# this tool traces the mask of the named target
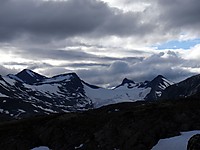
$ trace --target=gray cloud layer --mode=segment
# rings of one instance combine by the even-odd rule
[[[136,14],[132,12],[124,13],[122,11],[111,8],[105,3],[95,0],[75,0],[61,1],[57,2],[53,1],[46,2],[31,0],[17,0],[19,1],[11,0],[1,1],[0,10],[0,18],[1,22],[0,27],[0,33],[1,35],[0,40],[3,41],[15,38],[19,38],[21,36],[27,36],[32,38],[32,40],[40,41],[43,36],[45,40],[49,39],[50,40],[54,39],[65,38],[77,35],[92,34],[93,36],[116,35],[125,36],[135,34],[145,34],[149,30],[151,30],[152,26],[147,24],[142,24],[140,21],[140,14]]]
[[[121,81],[125,76],[135,80],[140,80],[151,79],[158,74],[162,74],[173,80],[178,80],[192,74],[189,70],[185,70],[184,67],[195,67],[197,62],[185,59],[180,57],[174,52],[168,52],[169,57],[163,58],[164,53],[154,54],[147,58],[141,57],[136,57],[136,54],[144,54],[139,50],[132,50],[129,57],[122,57],[118,58],[113,56],[98,55],[82,49],[81,47],[94,48],[99,51],[104,48],[102,41],[97,44],[90,43],[90,39],[95,40],[102,39],[111,36],[116,36],[119,38],[124,38],[128,37],[132,38],[135,43],[143,43],[144,45],[149,42],[153,44],[173,39],[188,32],[199,35],[200,19],[200,0],[156,0],[152,1],[142,0],[143,3],[150,3],[142,12],[129,11],[125,12],[118,8],[114,8],[99,0],[77,0],[59,1],[25,0],[0,0],[0,52],[5,52],[1,45],[7,44],[11,47],[17,47],[15,50],[6,48],[9,52],[20,58],[26,58],[33,62],[16,62],[4,63],[5,66],[14,65],[29,66],[30,69],[40,69],[45,68],[44,73],[49,75],[71,70],[66,68],[73,67],[81,77],[96,84],[101,84],[110,83],[114,85],[117,79]],[[52,64],[35,62],[35,61],[49,59],[61,61],[70,61],[70,63],[66,63],[56,66]],[[116,53],[120,53],[124,49],[122,44],[121,48],[114,45],[108,45],[109,48],[116,49]],[[0,65],[1,74],[5,74],[9,72],[16,72],[17,70],[10,70]],[[141,1],[137,0],[123,0],[128,4],[132,3],[136,4]],[[85,39],[89,39],[86,43],[78,39],[75,43],[72,39],[79,37]],[[72,49],[68,48],[73,46],[78,48]],[[80,68],[87,68],[86,70]]]
[[[200,18],[200,11],[199,7],[200,5],[200,1],[198,0],[162,0],[158,0],[158,3],[162,9],[161,10],[161,16],[160,16],[162,20],[168,22],[168,25],[171,27],[177,27],[175,28],[182,27],[195,27],[195,26],[199,28],[200,23],[200,19],[197,18]]]
[[[58,39],[62,39],[74,36],[84,36],[84,35],[97,37],[114,35],[119,36],[128,36],[139,37],[147,35],[151,35],[162,33],[173,31],[181,28],[194,30],[194,29],[199,29],[200,21],[200,8],[199,10],[200,0],[156,0],[148,3],[152,4],[142,12],[124,12],[116,8],[111,8],[105,3],[95,0],[75,0],[61,1],[57,2],[53,1],[26,0],[4,0],[0,2],[0,40],[5,41],[21,37],[22,36],[28,37],[38,42]],[[124,1],[130,3],[130,1]]]

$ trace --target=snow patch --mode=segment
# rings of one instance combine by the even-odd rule
[[[24,113],[27,112],[21,109],[18,109],[18,112]]]
[[[85,145],[83,144],[78,145],[80,146],[75,147],[75,149],[79,149],[83,147]]]
[[[161,91],[155,91],[157,96],[159,97],[163,94],[162,93]]]
[[[36,106],[39,108],[45,111],[52,113],[59,113],[57,111],[53,111],[53,110],[48,108],[44,108],[41,106]]]
[[[35,77],[35,73],[31,72],[33,71],[27,70],[26,71],[30,76]]]
[[[39,146],[41,147],[36,147],[30,150],[50,150],[48,147],[44,146]]]
[[[6,76],[7,77],[3,77],[3,78],[7,84],[8,83],[10,85],[15,85],[16,81],[15,80],[10,78]]]
[[[9,114],[9,111],[6,110],[5,112],[4,110],[5,114]]]
[[[165,82],[166,83],[169,85],[167,86],[171,85],[175,84],[174,83],[164,78],[162,78]]]
[[[5,111],[2,109],[0,109],[0,113],[3,113]]]
[[[1,93],[0,92],[0,97],[8,97],[8,96]]]
[[[160,83],[158,87],[163,90],[166,89],[166,86],[165,86],[161,84]]]
[[[62,76],[63,75],[55,77],[48,79],[47,79],[41,83],[47,84],[48,83],[59,82],[63,81],[67,82],[72,81],[70,79],[74,76],[72,75],[64,75]]]
[[[192,136],[196,134],[200,134],[200,130],[194,130],[196,131],[181,132],[181,135],[179,136],[177,136],[169,138],[159,140],[159,142],[151,149],[154,150],[187,150],[187,145],[188,141]]]

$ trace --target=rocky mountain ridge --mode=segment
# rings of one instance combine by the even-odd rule
[[[161,75],[159,75],[151,81],[139,82],[138,83],[126,78],[119,85],[112,89],[108,89],[89,84],[84,81],[80,79],[76,73],[70,73],[54,76],[50,78],[44,76],[27,69],[26,69],[15,75],[10,74],[6,76],[0,76],[0,115],[4,117],[19,118],[27,117],[32,115],[69,112],[82,111],[90,109],[97,108],[107,105],[112,104],[126,102],[134,102],[139,100],[146,101],[153,101],[162,99],[166,99],[186,97],[196,94],[199,92],[200,79],[199,75],[195,76],[188,79],[179,83],[174,84]]]

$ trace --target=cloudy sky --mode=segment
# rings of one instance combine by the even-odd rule
[[[136,81],[150,80],[160,73],[172,81],[179,81],[192,75],[200,73],[200,1],[198,0],[93,0],[0,0],[0,74],[5,75],[9,73],[16,73],[25,68],[31,69],[46,76],[52,76],[60,73],[75,72],[85,81],[102,86],[111,86],[119,84],[122,79],[126,77]]]

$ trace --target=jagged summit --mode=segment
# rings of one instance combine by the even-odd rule
[[[121,84],[115,87],[115,89],[123,86],[127,85],[128,88],[133,88],[131,87],[135,86],[136,83],[133,81],[127,78],[124,78]]]
[[[129,79],[125,78],[124,78],[122,82],[122,86],[123,85],[127,83],[128,84],[133,83],[131,84],[135,84],[135,82]]]
[[[172,84],[174,83],[168,80],[163,76],[161,75],[159,75],[157,76],[150,82],[149,81],[149,85],[155,87],[155,86],[159,86],[160,84],[160,89],[162,85],[163,87],[163,88]]]
[[[147,87],[151,87],[151,91],[150,92],[146,97],[147,100],[156,100],[160,97],[161,97],[162,94],[165,89],[171,85],[175,84],[174,83],[168,80],[163,76],[161,75],[159,75],[156,77],[151,81],[147,84]]]
[[[75,73],[67,73],[54,76],[48,78],[44,76],[27,69],[24,70],[15,75],[11,74],[4,76],[0,76],[0,113],[14,117],[18,118],[24,116],[38,114],[45,114],[63,112],[84,110],[92,108],[96,108],[107,105],[112,104],[126,102],[134,102],[140,100],[156,100],[170,98],[175,98],[189,96],[199,93],[200,89],[200,75],[194,76],[174,85],[174,83],[167,80],[164,76],[160,75],[156,76],[153,80],[149,81],[141,82],[135,82],[127,78],[124,78],[120,85],[112,89],[100,87],[86,83]]]
[[[46,79],[48,78],[44,76],[32,71],[33,70],[25,69],[15,75],[17,77],[23,81],[23,82],[28,84],[32,84],[43,81],[45,79]]]

